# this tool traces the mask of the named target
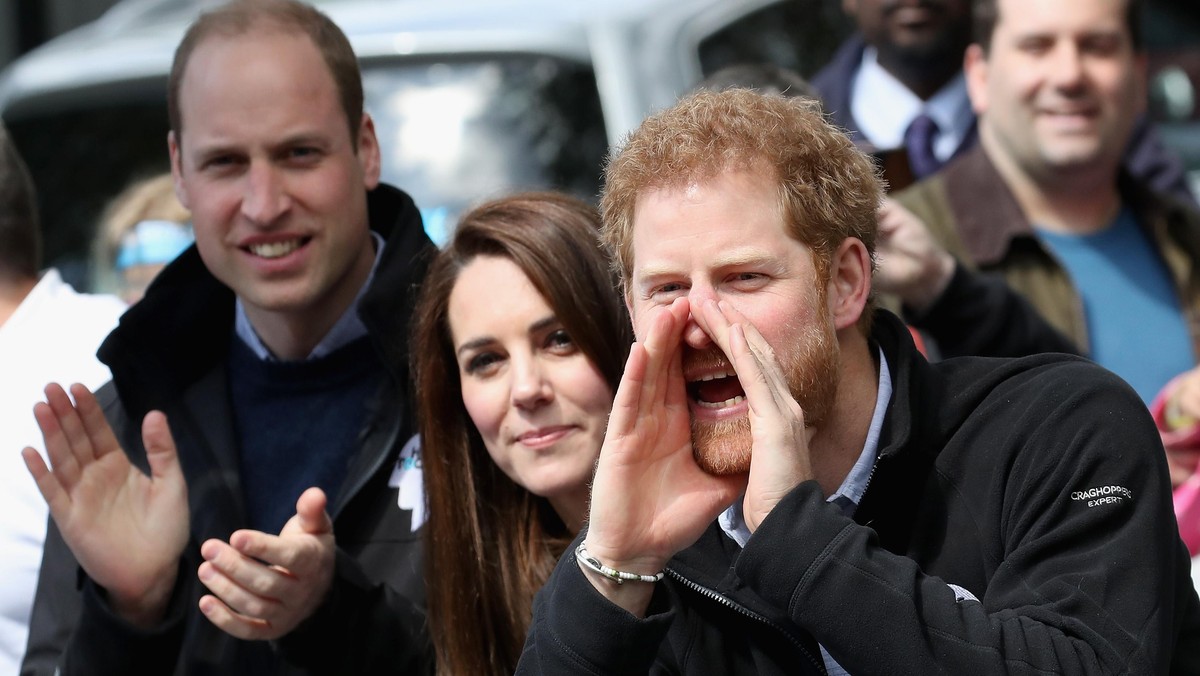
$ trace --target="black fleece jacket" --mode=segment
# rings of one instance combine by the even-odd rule
[[[124,449],[136,465],[148,469],[140,435],[141,420],[150,409],[164,410],[170,421],[189,491],[190,536],[166,619],[149,632],[135,628],[115,615],[93,584],[86,579],[51,521],[22,674],[94,674],[281,674],[322,673],[319,656],[356,625],[348,620],[335,626],[304,625],[282,642],[295,642],[305,668],[286,665],[272,644],[237,640],[215,628],[198,610],[197,602],[204,589],[196,577],[200,544],[209,538],[227,539],[234,530],[248,526],[238,471],[239,445],[234,431],[226,367],[234,320],[234,294],[208,272],[194,246],[165,269],[100,348],[99,357],[112,369],[113,381],[97,394]],[[383,184],[367,195],[371,228],[386,239],[383,256],[358,310],[386,373],[381,390],[370,398],[368,414],[336,501],[329,507],[339,548],[335,586],[326,606],[337,606],[347,596],[380,585],[423,604],[420,537],[410,529],[410,514],[397,506],[397,489],[387,484],[401,447],[416,431],[409,390],[407,330],[420,281],[434,248],[425,235],[418,212],[409,195]],[[408,667],[415,673],[431,669],[430,651],[417,649]],[[407,639],[417,648],[428,644],[420,631]],[[403,637],[378,637],[388,644]]]
[[[714,523],[695,544],[672,558],[645,619],[637,619],[606,601],[582,575],[570,548],[535,601],[534,618],[518,674],[823,674],[817,641],[851,674],[1119,674],[1200,673],[1196,670],[1198,602],[1175,527],[1162,448],[1143,404],[1123,381],[1083,359],[1047,354],[1016,360],[964,358],[929,365],[917,353],[896,317],[880,312],[872,336],[887,358],[894,386],[870,482],[853,520],[825,501],[815,481],[801,483],[774,510],[741,550]]]

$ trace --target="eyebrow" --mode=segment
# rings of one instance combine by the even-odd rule
[[[459,346],[456,351],[457,355],[461,356],[462,354],[478,350],[495,342],[495,338],[491,336],[484,336],[467,341]],[[541,332],[561,322],[556,315],[551,314],[533,323],[528,329],[528,333],[532,334]]]
[[[721,269],[751,265],[772,264],[778,262],[778,257],[758,248],[751,248],[747,247],[724,253],[707,266],[712,269]],[[664,277],[670,277],[679,274],[676,267],[665,265],[658,265],[651,263],[636,273],[634,277],[640,284],[645,280],[653,280]]]
[[[330,145],[326,137],[318,131],[302,131],[271,142],[267,146],[270,152],[277,152],[282,149],[300,146],[326,146]],[[194,146],[195,157],[204,158],[229,154],[246,154],[245,145],[223,139],[219,139],[206,145],[200,144]]]

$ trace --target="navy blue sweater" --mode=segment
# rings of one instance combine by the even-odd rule
[[[365,420],[369,399],[377,389],[384,369],[364,336],[326,356],[306,361],[265,361],[260,359],[235,335],[229,354],[230,388],[235,424],[240,446],[240,477],[250,528],[276,534],[295,512],[295,501],[306,488],[316,485],[325,491],[331,504],[335,501]]]

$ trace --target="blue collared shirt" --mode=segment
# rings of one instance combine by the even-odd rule
[[[365,336],[368,332],[357,311],[359,303],[372,281],[382,255],[385,243],[381,235],[371,230],[370,234],[375,244],[375,258],[368,276],[354,300],[322,340],[317,344],[306,358],[310,360],[325,356],[359,338]],[[262,360],[278,361],[278,359],[262,341],[251,324],[240,296],[236,301],[235,316],[235,330],[238,337]]]

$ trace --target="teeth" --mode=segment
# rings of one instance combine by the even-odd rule
[[[300,247],[300,240],[290,240],[288,241],[257,244],[253,244],[248,247],[251,252],[257,256],[270,259],[281,257],[290,253]]]
[[[724,373],[714,373],[701,376],[694,382],[703,382],[715,380],[721,378],[737,376],[735,372],[726,372]]]
[[[707,402],[696,400],[696,402],[701,408],[716,409],[733,406],[745,400],[745,396],[739,395],[721,402]]]

